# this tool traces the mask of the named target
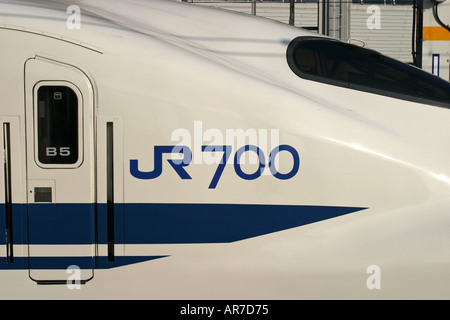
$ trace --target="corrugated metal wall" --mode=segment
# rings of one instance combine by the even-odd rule
[[[258,3],[256,9],[256,14],[258,15],[285,23],[289,23],[289,3]],[[313,3],[295,3],[295,25],[299,27],[317,27],[317,4]]]
[[[412,6],[403,5],[399,6],[389,5],[379,5],[380,12],[379,19],[379,29],[369,29],[367,25],[369,19],[369,26],[372,21],[370,18],[374,13],[367,13],[369,5],[352,4],[351,8],[350,17],[351,22],[350,31],[350,37],[361,39],[366,42],[366,47],[374,49],[384,54],[405,62],[412,62],[412,38],[413,16],[413,10]]]
[[[256,2],[256,15],[264,17],[285,23],[289,23],[289,2]],[[295,3],[295,26],[302,27],[317,27],[317,3]],[[249,1],[212,1],[191,0],[187,1],[193,3],[196,5],[210,6],[244,13],[248,14],[252,14],[252,3]]]
[[[366,47],[373,49],[399,60],[410,63],[412,59],[411,51],[413,15],[413,9],[411,5],[377,4],[375,9],[380,9],[378,13],[372,10],[374,7],[370,4],[351,3],[350,7],[348,32],[350,37],[364,41]],[[256,4],[256,15],[279,21],[285,23],[289,23],[289,1],[285,2],[262,2],[258,1]],[[309,29],[318,27],[318,2],[298,3],[295,4],[295,26],[300,27],[304,27]],[[190,2],[196,5],[212,6],[244,13],[248,14],[252,14],[253,10],[251,1],[228,1],[188,0],[184,2]],[[379,25],[373,24],[375,18]],[[329,36],[336,36],[331,31]],[[353,42],[357,44],[361,42],[354,40]],[[331,23],[335,24],[336,19]],[[336,30],[336,25],[332,27]],[[348,35],[344,31],[342,34]]]

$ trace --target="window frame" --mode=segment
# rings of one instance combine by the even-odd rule
[[[66,81],[40,81],[33,87],[33,123],[34,145],[34,160],[38,166],[44,169],[74,169],[80,167],[84,160],[84,143],[83,130],[84,126],[83,115],[83,105],[84,107],[83,98],[81,92],[73,83]],[[66,164],[56,163],[50,164],[42,163],[39,159],[38,122],[38,90],[45,86],[63,86],[71,89],[77,97],[78,103],[77,118],[78,116],[78,158],[76,162],[71,164]]]
[[[303,79],[310,80],[316,82],[364,92],[370,93],[403,100],[413,102],[430,105],[447,108],[450,108],[450,101],[446,102],[438,99],[426,98],[410,95],[403,93],[382,89],[361,84],[357,84],[345,81],[337,80],[323,76],[305,73],[298,67],[296,59],[296,50],[301,43],[307,41],[326,41],[345,44],[346,46],[353,47],[357,49],[361,49],[369,53],[383,57],[400,66],[405,65],[405,67],[416,68],[415,67],[386,56],[374,50],[369,49],[346,43],[339,40],[325,37],[313,36],[301,36],[292,40],[289,44],[286,53],[287,62],[291,70],[298,76]],[[433,75],[427,73],[421,69],[418,69],[418,71],[424,72],[428,75],[433,77]],[[441,82],[446,80],[438,78]]]

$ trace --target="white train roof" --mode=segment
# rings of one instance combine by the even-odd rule
[[[142,42],[162,41],[205,58],[226,64],[241,71],[254,65],[259,72],[268,72],[270,77],[282,67],[287,68],[285,61],[286,47],[293,38],[302,35],[311,35],[311,32],[264,18],[251,16],[224,10],[207,8],[168,0],[141,1],[137,0],[125,1],[105,0],[87,1],[40,1],[36,3],[24,1],[0,1],[2,5],[0,27],[23,29],[72,42],[102,52],[125,52],[130,50],[130,42],[123,42],[134,37],[140,37],[132,51],[143,50],[142,55],[145,60],[147,47],[141,46]],[[70,30],[65,23],[71,14],[66,10],[71,5],[78,5],[81,10],[81,29]],[[265,61],[262,65],[261,58]]]

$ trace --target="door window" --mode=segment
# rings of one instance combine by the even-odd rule
[[[79,165],[81,161],[81,107],[80,101],[82,97],[76,92],[76,88],[66,85],[56,85],[42,84],[35,90],[36,98],[35,112],[36,156],[38,164],[43,167],[75,167]]]

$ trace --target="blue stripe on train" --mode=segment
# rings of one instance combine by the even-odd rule
[[[0,270],[28,270],[29,262],[33,267],[33,269],[54,270],[63,270],[72,265],[76,265],[81,269],[92,269],[94,265],[94,269],[109,269],[131,264],[163,258],[168,256],[116,256],[114,261],[108,261],[108,257],[81,257],[76,257],[15,257],[12,263],[8,263],[4,257],[0,259]]]
[[[366,208],[354,207],[311,206],[232,204],[114,204],[114,240],[116,244],[175,244],[198,243],[228,243],[289,229],[359,211]],[[14,204],[13,209],[13,244],[35,244],[50,245],[107,243],[107,204],[42,204],[22,205]],[[0,205],[0,232],[4,234],[5,226],[4,205]],[[16,265],[28,266],[28,263],[19,259]],[[5,245],[7,237],[0,237],[0,245]],[[63,260],[55,258],[53,262],[57,265]],[[42,261],[52,261],[49,256]],[[85,259],[93,259],[88,257],[80,259],[80,263]],[[144,257],[145,261],[155,257]],[[97,261],[102,261],[101,256]]]
[[[115,204],[114,211],[115,243],[120,244],[158,244],[203,243],[224,243],[242,240],[325,220],[365,209],[357,207],[268,205],[234,204]],[[30,205],[29,224],[29,244],[90,244],[94,243],[107,244],[107,221],[106,204],[99,204],[95,215],[95,204],[37,204]],[[13,205],[13,244],[28,244],[26,205]],[[5,230],[5,220],[2,214],[4,206],[0,204],[0,230]],[[5,244],[5,237],[0,237],[0,245]]]
[[[320,221],[354,212],[363,208],[311,206],[265,205],[217,204],[126,204],[125,243],[156,243],[160,244],[187,243],[224,243],[237,241],[292,228]]]

